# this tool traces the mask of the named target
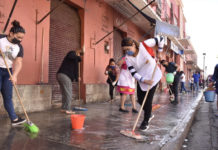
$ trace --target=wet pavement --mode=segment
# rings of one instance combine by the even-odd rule
[[[145,141],[138,141],[134,139],[126,137],[120,134],[120,130],[125,129],[132,129],[137,115],[130,112],[126,114],[118,111],[119,107],[119,100],[117,100],[112,103],[108,102],[92,104],[87,104],[88,111],[84,112],[77,112],[86,115],[86,117],[83,130],[71,130],[71,122],[70,115],[62,114],[59,109],[55,109],[47,111],[28,114],[32,121],[41,129],[38,135],[31,135],[24,131],[22,127],[13,128],[9,126],[10,122],[7,117],[0,117],[0,150],[61,150],[59,149],[68,150],[68,149],[75,150],[85,149],[88,150],[156,150],[160,149],[175,150],[181,146],[185,136],[183,135],[186,131],[202,96],[202,92],[195,94],[191,93],[185,94],[180,94],[179,99],[179,104],[177,105],[170,104],[167,94],[156,94],[153,104],[159,104],[162,106],[154,111],[154,118],[150,123],[148,132],[143,132],[139,131],[137,126],[136,132],[146,136]],[[130,110],[131,110],[131,106],[125,106]],[[131,103],[128,99],[126,103]],[[141,121],[140,119],[138,126],[140,125]]]
[[[198,110],[189,133],[184,142],[182,150],[218,150],[218,110],[216,104],[216,100],[213,102],[208,103],[203,100],[202,100],[200,104],[200,106]]]

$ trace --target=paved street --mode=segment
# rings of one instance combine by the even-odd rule
[[[183,150],[218,150],[218,112],[216,106],[216,101],[212,103],[209,103],[202,101],[200,106],[198,110],[195,118],[193,122],[193,124],[187,137],[188,141],[186,140],[188,142],[184,142],[183,146]]]
[[[151,121],[149,130],[145,133],[140,132],[137,127],[137,132],[146,136],[146,141],[138,141],[124,136],[119,133],[121,129],[130,129],[132,128],[137,115],[132,113],[124,114],[118,111],[119,105],[119,99],[112,103],[107,102],[92,104],[87,104],[88,112],[81,112],[86,115],[84,129],[76,131],[71,129],[71,125],[70,116],[60,113],[59,109],[55,109],[43,112],[29,114],[31,119],[40,129],[40,133],[35,137],[27,134],[22,128],[12,128],[9,126],[10,122],[7,117],[2,117],[0,120],[1,124],[0,125],[0,149],[3,150],[57,150],[64,149],[62,150],[75,149],[100,150],[142,150],[156,150],[158,149],[175,150],[182,145],[183,138],[189,123],[192,118],[196,108],[197,107],[202,96],[202,93],[198,93],[198,95],[189,93],[181,95],[179,99],[180,101],[178,105],[169,104],[168,95],[164,93],[156,95],[154,102],[160,104],[160,108],[153,112],[155,116],[153,120]],[[127,106],[130,111],[132,106]],[[126,103],[130,103],[129,99]]]

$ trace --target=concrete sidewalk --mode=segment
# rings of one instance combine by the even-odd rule
[[[155,116],[153,120],[150,123],[150,129],[145,133],[138,130],[135,131],[147,136],[146,141],[137,141],[119,134],[121,129],[132,129],[134,123],[137,116],[138,115],[131,112],[127,114],[118,111],[119,107],[119,99],[112,103],[108,102],[102,103],[90,104],[86,105],[88,112],[78,112],[85,114],[86,118],[83,130],[76,131],[71,129],[71,123],[70,116],[60,113],[59,109],[55,109],[48,111],[30,114],[31,121],[32,121],[40,128],[40,132],[37,137],[34,138],[27,134],[22,128],[12,128],[9,126],[10,122],[7,117],[1,117],[0,120],[0,146],[1,150],[44,150],[58,150],[62,149],[65,150],[72,149],[101,150],[169,150],[178,150],[180,149],[190,127],[196,110],[202,97],[202,92],[195,94],[190,93],[186,94],[181,94],[179,97],[179,104],[177,105],[169,104],[168,95],[163,93],[156,95],[153,104],[161,104],[161,107],[153,112]],[[131,110],[131,106],[127,106],[127,109]],[[140,119],[138,126],[140,125],[141,121]],[[129,99],[126,103],[130,103]]]

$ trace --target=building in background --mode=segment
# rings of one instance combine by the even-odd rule
[[[136,8],[140,9],[151,1],[147,0],[67,0],[63,1],[55,0],[25,0],[17,2],[11,21],[17,19],[26,30],[26,35],[22,43],[24,50],[23,68],[18,78],[19,89],[23,92],[22,97],[25,101],[29,101],[28,106],[28,111],[36,111],[51,108],[51,103],[55,103],[61,100],[59,87],[56,78],[56,73],[66,53],[71,50],[79,50],[83,52],[80,74],[82,78],[81,95],[83,102],[90,102],[102,100],[109,98],[104,71],[108,63],[109,59],[113,57],[116,61],[122,56],[121,45],[120,45],[122,38],[128,36],[140,41],[154,36],[155,28],[151,20],[139,13],[133,18],[125,23],[124,25],[120,26],[126,19],[137,12]],[[173,25],[179,28],[180,33],[179,37],[169,36],[165,36],[165,47],[162,57],[167,60],[176,62],[189,78],[192,72],[196,67],[197,61],[197,57],[194,49],[185,31],[185,17],[183,13],[183,5],[181,0],[157,0],[155,5],[150,6],[143,10],[143,13],[155,20]],[[0,30],[3,30],[14,1],[0,0]],[[78,96],[78,83],[73,83],[73,96],[76,100]],[[97,44],[95,43],[115,28],[115,31]],[[160,86],[160,90],[166,88],[165,78],[163,77]],[[32,109],[31,103],[36,104],[38,109]],[[54,11],[42,20],[42,19],[50,10]],[[38,105],[39,102],[45,104]],[[10,25],[6,32],[8,33]],[[17,110],[19,107],[15,105]]]

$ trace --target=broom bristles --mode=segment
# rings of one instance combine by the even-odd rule
[[[31,133],[38,133],[39,132],[39,128],[33,123],[31,122],[27,122],[25,123],[24,124],[25,130]]]
[[[121,134],[126,136],[132,138],[139,140],[144,140],[147,138],[145,136],[138,134],[137,135],[134,131],[126,130],[121,130],[120,132]]]

